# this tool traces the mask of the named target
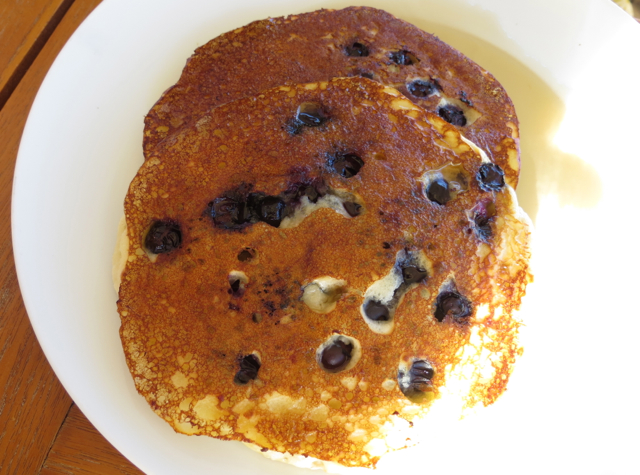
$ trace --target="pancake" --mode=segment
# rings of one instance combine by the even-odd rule
[[[353,7],[340,10],[326,10],[258,21],[224,34],[199,47],[189,59],[177,84],[166,91],[145,118],[143,150],[148,158],[158,142],[205,113],[211,107],[287,83],[302,83],[326,80],[335,77],[363,76],[396,88],[415,103],[429,111],[439,114],[458,127],[460,132],[487,152],[490,159],[504,170],[507,183],[516,188],[519,171],[518,123],[514,107],[505,90],[493,76],[458,51],[426,32],[381,10],[365,7]]]
[[[154,411],[180,433],[253,443],[261,449],[353,466],[373,467],[384,453],[412,444],[412,424],[442,409],[459,416],[467,408],[491,404],[504,392],[520,348],[517,340],[519,324],[515,316],[529,278],[529,221],[516,203],[515,193],[482,152],[439,116],[425,112],[395,90],[363,78],[337,78],[327,82],[283,86],[215,108],[155,147],[130,185],[125,204],[128,250],[119,293],[122,344],[135,385]]]

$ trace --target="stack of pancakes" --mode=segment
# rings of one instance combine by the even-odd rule
[[[188,62],[178,83],[165,92],[145,120],[144,161],[125,198],[125,217],[117,269],[122,344],[136,387],[155,412],[179,432],[249,442],[264,452],[285,454],[291,462],[329,461],[348,466],[373,467],[382,454],[411,444],[411,425],[443,406],[457,410],[494,402],[504,391],[520,348],[517,341],[519,323],[514,316],[529,281],[529,220],[518,206],[514,191],[519,171],[517,119],[511,101],[493,76],[436,38],[380,10],[356,7],[259,21],[219,37],[198,49]]]

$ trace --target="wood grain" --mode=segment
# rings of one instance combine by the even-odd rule
[[[63,474],[84,475],[144,475],[141,471],[122,456],[90,423],[74,403],[72,406],[40,473],[42,475],[59,475]]]
[[[2,274],[0,332],[0,393],[0,465],[3,474],[22,474],[37,473],[66,414],[72,402],[58,381],[41,351],[31,328],[19,294],[10,247],[4,245],[7,239],[3,238],[3,248],[0,257],[2,261]],[[6,222],[3,217],[9,213],[3,210],[1,219]],[[2,234],[8,233],[8,229],[3,229]],[[6,193],[3,188],[2,195]]]
[[[0,32],[0,109],[1,109],[45,43],[73,2],[72,0],[0,0],[0,17],[2,21]]]
[[[10,205],[12,178],[20,139],[28,113],[36,93],[54,59],[72,33],[99,2],[99,0],[77,0],[68,10],[9,98],[0,112],[0,223],[4,223],[0,228],[0,473],[13,475],[34,474],[39,472],[71,405],[71,401],[52,371],[38,344],[28,319],[19,291],[13,259],[10,229]],[[7,27],[8,21],[1,16],[3,28]],[[48,3],[41,0],[40,6]],[[1,44],[4,52],[7,45]]]

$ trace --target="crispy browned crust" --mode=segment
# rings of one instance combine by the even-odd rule
[[[144,151],[147,158],[157,143],[206,112],[209,108],[286,83],[301,83],[325,80],[335,77],[370,75],[377,81],[395,87],[417,104],[434,113],[444,96],[480,115],[472,124],[460,128],[461,132],[488,153],[490,158],[505,170],[507,183],[516,188],[519,171],[519,149],[518,122],[512,102],[503,88],[493,76],[456,50],[432,35],[381,10],[365,7],[351,7],[341,10],[322,10],[304,14],[258,21],[219,36],[198,49],[188,61],[177,84],[167,90],[151,110],[145,120]],[[439,94],[424,98],[414,96],[407,89],[406,84],[418,78],[435,80],[440,87]],[[404,66],[393,63],[389,57],[390,51],[406,50],[417,56],[418,64]],[[370,52],[369,57],[350,57],[345,54],[345,47],[357,41],[366,44]]]
[[[356,78],[278,88],[218,107],[153,149],[131,185],[124,204],[131,248],[120,288],[121,339],[136,386],[154,410],[179,432],[252,442],[268,449],[306,455],[347,465],[374,466],[381,452],[371,450],[373,439],[385,440],[384,423],[422,418],[443,398],[456,397],[454,381],[462,376],[467,385],[461,395],[461,406],[492,403],[505,389],[519,348],[516,342],[518,323],[513,317],[528,282],[528,227],[516,214],[512,190],[482,192],[475,177],[482,160],[447,122],[416,107],[396,91],[364,79]],[[275,195],[300,178],[323,177],[328,186],[358,195],[366,212],[350,219],[330,209],[319,209],[294,228],[279,229],[260,222],[240,230],[217,229],[206,212],[209,202],[243,183],[255,190]],[[392,271],[398,251],[423,251],[433,266],[429,277],[406,294],[396,313],[394,330],[389,336],[371,332],[360,312],[364,292],[375,281]],[[420,405],[407,400],[396,385],[399,363],[413,357],[429,359],[435,368],[435,401]],[[462,165],[470,188],[442,207],[426,199],[419,178],[428,171],[453,163]],[[316,349],[334,332],[359,339],[363,355],[354,368],[340,373],[325,373],[316,362]],[[313,312],[299,300],[303,286],[321,275],[347,280],[349,290],[326,316]],[[435,300],[443,283],[453,278],[459,291],[472,301],[474,312],[467,324],[434,319]],[[150,261],[142,240],[154,220],[167,218],[179,223],[183,231],[182,247]],[[480,201],[493,200],[497,209],[492,238],[484,245],[474,233],[467,213]],[[291,134],[286,126],[303,102],[319,103],[330,118],[326,124]],[[327,155],[339,151],[355,152],[366,162],[358,175],[346,179],[327,168]],[[246,385],[233,384],[239,357],[258,351],[262,362],[257,379]],[[244,271],[250,280],[242,297],[230,295],[228,275],[231,270]],[[241,263],[236,256],[245,247],[257,250],[258,259]],[[278,400],[287,410],[278,413]],[[261,314],[259,323],[251,316]]]

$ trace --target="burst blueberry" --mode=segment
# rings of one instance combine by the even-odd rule
[[[436,303],[435,317],[440,323],[448,316],[453,320],[457,322],[465,322],[472,312],[471,302],[467,298],[455,291],[444,291],[437,296]]]
[[[237,372],[234,377],[234,383],[241,385],[244,385],[257,378],[258,372],[261,366],[261,363],[257,356],[250,354],[239,358],[239,366],[240,368]]]
[[[168,253],[180,247],[182,240],[182,234],[179,224],[171,220],[161,220],[153,222],[145,238],[145,246],[149,252],[156,254]]]
[[[364,44],[359,42],[355,42],[345,47],[345,52],[347,56],[354,57],[365,57],[369,56],[369,51],[368,47]]]
[[[458,107],[452,104],[448,104],[439,108],[438,111],[439,116],[445,120],[453,125],[461,127],[467,125],[467,120],[465,115],[463,111]]]

